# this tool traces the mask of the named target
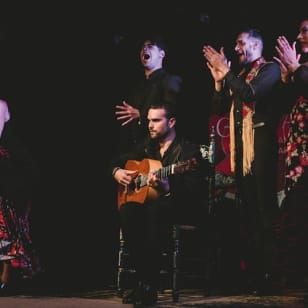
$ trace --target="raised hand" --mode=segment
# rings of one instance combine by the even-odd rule
[[[277,45],[275,46],[276,52],[277,50],[278,57],[273,57],[273,59],[277,61],[280,65],[281,71],[281,78],[284,82],[287,81],[288,77],[300,66],[299,59],[300,61],[300,54],[297,54],[296,47],[296,42],[294,41],[291,46],[287,39],[283,36],[279,36],[277,39]]]
[[[126,125],[135,119],[139,119],[140,118],[140,114],[139,110],[130,105],[124,101],[123,100],[123,105],[116,105],[116,110],[115,115],[116,113],[116,119],[120,121],[122,120],[123,121],[121,125],[121,126],[125,126]]]
[[[221,82],[224,78],[227,72],[230,70],[231,62],[227,60],[224,52],[224,48],[222,46],[219,51],[219,52],[215,50],[212,46],[207,45],[203,47],[203,54],[206,60],[207,60],[206,64],[210,70],[215,82]]]

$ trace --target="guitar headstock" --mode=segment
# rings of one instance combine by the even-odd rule
[[[196,157],[185,161],[179,162],[174,165],[174,173],[183,173],[187,171],[191,171],[196,169],[197,165],[198,165]]]

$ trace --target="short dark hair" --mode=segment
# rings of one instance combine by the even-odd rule
[[[248,33],[250,37],[256,38],[257,39],[263,42],[263,38],[260,30],[256,28],[244,28],[246,29],[242,29],[239,33]]]
[[[247,33],[249,36],[249,38],[253,38],[259,41],[260,43],[261,49],[263,49],[263,43],[264,45],[263,37],[260,30],[256,28],[246,28],[242,29],[239,33],[239,34],[242,33]]]
[[[176,108],[176,104],[174,103],[167,102],[163,103],[157,103],[150,105],[149,109],[160,109],[162,108],[166,110],[166,115],[168,119],[173,118],[171,117],[176,117],[177,112]]]
[[[152,44],[156,46],[160,49],[165,51],[166,54],[168,50],[168,47],[165,40],[163,36],[159,34],[152,34],[148,36],[145,36],[142,42],[143,44],[146,41],[150,41]]]

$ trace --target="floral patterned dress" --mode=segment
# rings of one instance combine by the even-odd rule
[[[34,274],[40,271],[39,259],[36,253],[31,239],[29,217],[31,205],[31,198],[38,174],[36,166],[28,151],[23,147],[19,141],[12,140],[13,135],[7,132],[7,127],[6,127],[0,141],[0,262],[10,262],[12,268],[16,269],[21,278],[32,278]]]
[[[36,254],[31,240],[28,216],[28,213],[24,216],[18,215],[10,200],[4,199],[0,197],[0,261],[5,261],[10,260],[12,268],[19,268],[20,270],[21,277],[26,278],[32,278],[36,271],[40,268]]]
[[[305,172],[305,177],[307,177],[308,167],[308,150],[307,146],[308,138],[308,101],[304,96],[300,96],[297,100],[293,107],[290,117],[290,129],[288,138],[287,143],[286,172],[286,177],[287,181],[286,183],[287,191],[291,191],[296,185],[302,185],[302,181],[301,179]]]

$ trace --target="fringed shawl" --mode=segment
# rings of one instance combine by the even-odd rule
[[[254,159],[254,135],[253,122],[252,118],[254,114],[255,110],[255,102],[246,103],[242,102],[242,118],[243,116],[242,125],[242,131],[243,153],[243,174],[244,176],[249,173],[251,173],[251,165]],[[229,117],[230,124],[230,149],[231,171],[234,173],[236,166],[235,160],[236,161],[235,137],[234,114],[234,98],[230,110],[230,119]],[[253,78],[257,75],[262,64],[266,63],[265,59],[262,57],[255,61],[251,69],[245,78],[245,82],[249,84]],[[245,70],[244,69],[240,72],[239,77],[244,74]]]

